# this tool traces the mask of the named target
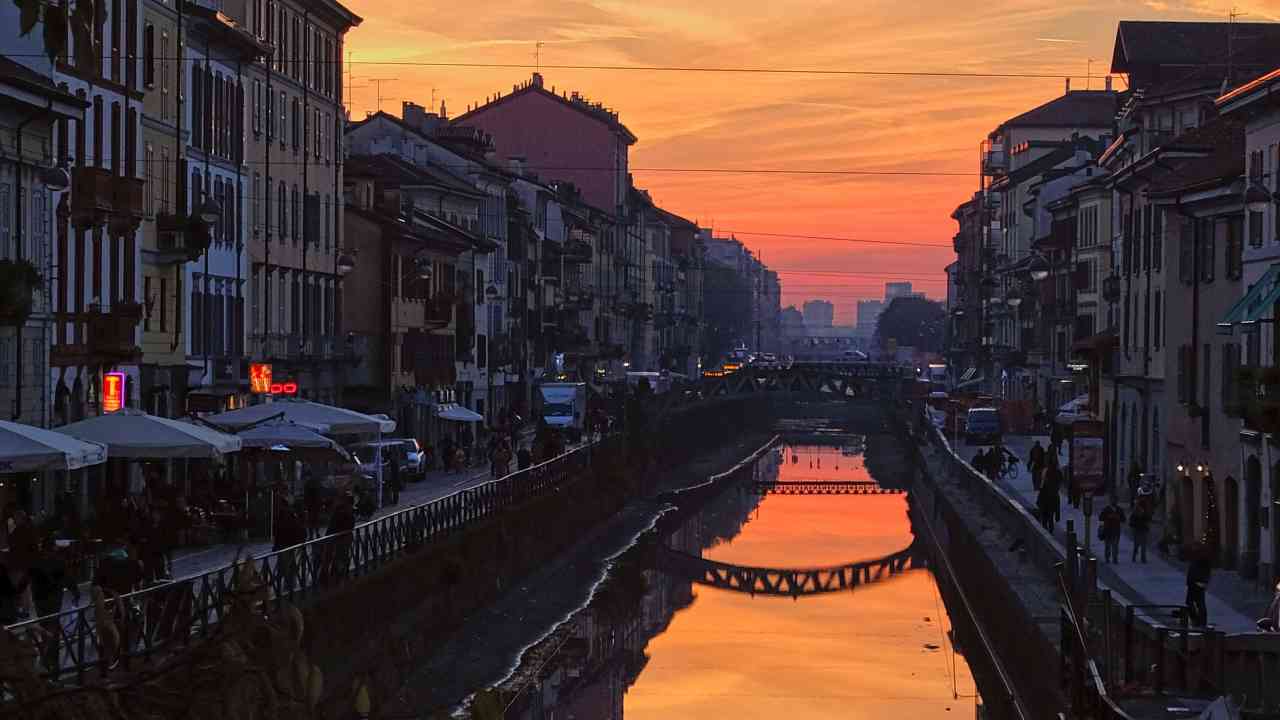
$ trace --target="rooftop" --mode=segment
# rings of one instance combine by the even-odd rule
[[[513,86],[511,93],[503,96],[500,92],[486,99],[484,103],[468,108],[467,112],[452,121],[452,124],[464,124],[467,119],[519,97],[530,94],[537,94],[553,99],[602,123],[624,136],[629,144],[634,144],[637,140],[634,134],[620,122],[618,113],[597,102],[593,102],[576,92],[571,93],[564,91],[560,94],[554,93],[554,85],[550,91],[544,87],[542,74],[535,72],[528,82]]]
[[[1178,163],[1175,171],[1153,181],[1149,187],[1149,192],[1165,194],[1190,190],[1212,185],[1225,180],[1234,180],[1245,172],[1245,125],[1243,119],[1232,117],[1219,117],[1209,123],[1186,133],[1161,150],[1171,152],[1200,152],[1201,156],[1187,159]]]
[[[1280,23],[1123,21],[1118,24],[1111,69],[1112,73],[1127,73],[1140,66],[1192,66],[1210,64],[1225,66],[1228,59],[1228,48],[1232,48],[1232,65],[1274,67],[1280,54]]]
[[[1030,127],[1111,128],[1117,108],[1117,92],[1109,90],[1072,90],[1039,106],[1005,121],[1000,127]]]

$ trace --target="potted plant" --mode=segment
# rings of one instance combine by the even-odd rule
[[[24,260],[0,259],[0,324],[21,325],[27,320],[33,309],[33,294],[39,287],[42,281],[40,274],[32,264]]]

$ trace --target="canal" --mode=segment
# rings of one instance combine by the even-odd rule
[[[931,572],[921,562],[835,592],[768,592],[788,571],[834,567],[892,556],[912,546],[914,539],[907,494],[874,477],[865,461],[865,437],[829,435],[775,447],[756,460],[754,471],[695,508],[680,508],[648,539],[619,558],[589,605],[522,661],[524,681],[505,688],[503,717],[542,720],[713,718],[939,718],[974,717],[979,695],[961,650],[954,645],[951,624]]]

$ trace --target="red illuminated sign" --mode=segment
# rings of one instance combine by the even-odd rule
[[[251,363],[249,369],[251,392],[258,394],[275,392],[272,389],[272,365],[269,363]]]
[[[273,395],[296,395],[298,390],[297,382],[291,381],[274,382],[269,385],[269,393]]]
[[[127,376],[124,372],[104,372],[102,380],[102,413],[109,413],[117,412],[125,407]]]

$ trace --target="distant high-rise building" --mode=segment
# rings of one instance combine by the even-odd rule
[[[862,337],[869,337],[874,335],[878,319],[885,306],[885,302],[878,300],[858,300],[856,308],[856,333]]]
[[[898,297],[909,297],[913,295],[912,288],[912,282],[890,282],[885,284],[885,303],[889,302]]]
[[[834,306],[830,302],[823,300],[813,300],[803,303],[803,316],[804,324],[808,327],[832,327],[834,317]]]

